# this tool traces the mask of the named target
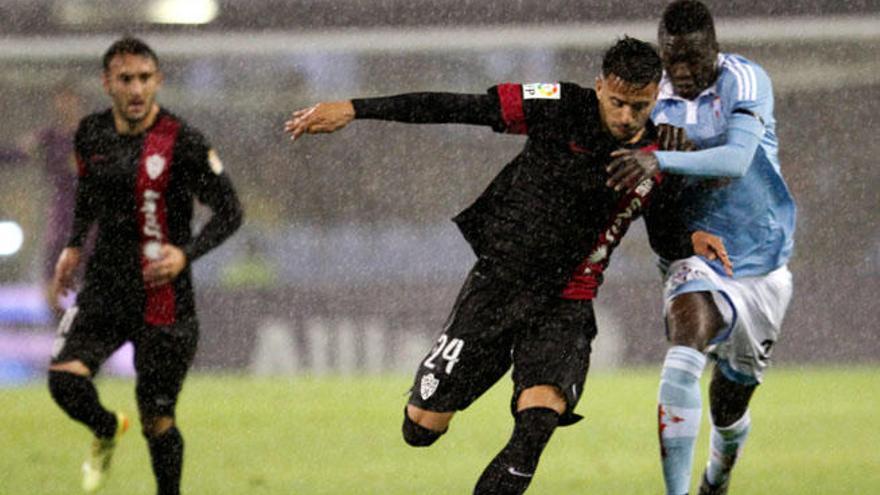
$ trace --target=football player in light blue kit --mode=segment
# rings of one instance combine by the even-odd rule
[[[792,293],[792,279],[786,265],[792,253],[796,207],[781,174],[777,153],[772,87],[769,77],[760,66],[738,55],[719,53],[710,11],[696,0],[678,0],[666,6],[659,28],[659,41],[665,72],[653,118],[656,123],[683,127],[699,151],[640,153],[616,151],[617,159],[609,165],[611,187],[627,188],[658,172],[687,175],[692,182],[690,205],[696,205],[689,220],[690,231],[703,230],[723,238],[734,273],[726,273],[719,259],[693,257],[672,262],[667,269],[664,291],[667,337],[671,345],[666,354],[660,381],[658,416],[663,472],[668,495],[688,494],[691,477],[693,452],[702,414],[699,381],[708,355],[716,360],[709,392],[712,423],[709,461],[701,481],[699,495],[727,494],[731,470],[750,430],[749,400],[762,378]]]

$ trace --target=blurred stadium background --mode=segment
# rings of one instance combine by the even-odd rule
[[[522,140],[476,128],[357,122],[339,135],[288,142],[280,128],[291,111],[319,100],[426,90],[481,92],[496,82],[568,80],[591,86],[604,48],[623,33],[654,41],[661,1],[584,2],[567,0],[473,2],[468,0],[251,0],[145,1],[123,0],[0,0],[0,147],[14,151],[24,134],[52,123],[51,91],[66,80],[85,97],[89,112],[107,105],[99,83],[100,57],[111,41],[125,32],[141,36],[158,51],[167,79],[159,101],[206,132],[235,180],[247,211],[246,225],[235,238],[196,264],[203,338],[196,365],[199,370],[251,371],[264,374],[410,371],[442,323],[473,257],[449,218],[472,201],[504,163],[520,149]],[[879,145],[875,135],[880,107],[880,4],[872,0],[751,3],[708,1],[716,14],[722,50],[741,53],[763,64],[774,80],[783,170],[801,208],[793,269],[796,292],[775,357],[778,363],[876,362],[880,355],[875,298],[880,294]],[[0,164],[0,219],[21,226],[21,248],[0,258],[0,383],[40,376],[51,343],[52,322],[40,293],[47,198],[52,192],[38,155],[27,160]],[[658,363],[664,349],[659,277],[640,224],[615,255],[597,303],[601,321],[596,359],[604,366]],[[111,371],[126,372],[125,357]]]
[[[203,334],[196,367],[177,412],[188,436],[184,485],[193,493],[426,494],[467,493],[490,454],[507,440],[508,385],[493,388],[431,452],[409,450],[399,439],[399,415],[411,371],[445,318],[473,257],[448,219],[476,197],[505,162],[521,148],[521,139],[474,128],[356,123],[335,137],[316,136],[291,144],[280,131],[291,110],[322,100],[423,90],[479,92],[498,82],[568,80],[591,86],[604,48],[624,33],[652,41],[662,1],[490,0],[0,0],[0,247],[0,494],[71,494],[88,434],[54,407],[41,381],[55,330],[41,288],[52,183],[41,154],[24,155],[29,135],[54,123],[53,93],[62,83],[84,96],[88,112],[107,106],[100,85],[100,55],[123,32],[141,36],[158,51],[167,79],[159,100],[207,133],[234,179],[248,213],[242,233],[195,265]],[[774,78],[783,170],[801,208],[793,270],[795,294],[775,356],[778,365],[753,408],[757,426],[732,488],[737,493],[847,495],[879,491],[876,368],[880,360],[876,300],[880,292],[880,183],[876,134],[880,102],[880,4],[876,1],[707,1],[717,16],[722,48],[757,59]],[[589,397],[578,408],[588,419],[549,445],[533,493],[643,495],[662,487],[653,440],[657,370],[664,348],[660,308],[660,281],[640,223],[616,252],[597,303],[601,333],[594,356],[600,368],[588,381]],[[144,443],[132,437],[118,454],[107,493],[146,494],[153,492]],[[109,406],[136,411],[129,378],[104,380],[101,395]],[[105,368],[106,375],[130,375],[130,356],[123,350]],[[705,421],[697,457],[705,456]]]

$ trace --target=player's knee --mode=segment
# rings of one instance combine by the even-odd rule
[[[724,320],[715,304],[711,294],[707,292],[692,292],[677,296],[671,303],[666,316],[669,342],[675,345],[687,346],[700,351],[704,350],[708,343],[724,329],[725,325]]]
[[[411,419],[406,411],[404,411],[404,419],[402,427],[403,437],[407,444],[414,447],[426,447],[431,445],[441,436],[447,431],[436,431],[423,427]]]
[[[89,376],[67,371],[63,371],[50,368],[48,375],[48,386],[51,396],[59,403],[66,403],[73,399],[83,387],[83,382],[89,380]]]
[[[171,429],[175,424],[174,418],[170,416],[155,416],[151,417],[142,417],[141,421],[142,425],[142,435],[146,438],[156,438],[162,435]]]

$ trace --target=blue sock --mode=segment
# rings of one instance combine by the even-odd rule
[[[734,465],[741,452],[750,430],[750,417],[748,411],[741,418],[731,425],[723,428],[713,425],[710,440],[710,455],[706,470],[707,481],[715,487],[727,480]]]
[[[663,472],[666,485],[667,495],[683,495],[688,493],[691,477],[694,444],[699,431],[701,416],[701,399],[699,379],[705,366],[706,358],[701,352],[686,346],[673,346],[667,352],[662,371],[658,400],[658,422]]]

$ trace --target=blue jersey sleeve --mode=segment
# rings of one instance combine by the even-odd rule
[[[726,143],[721,146],[693,152],[667,152],[661,151],[655,152],[661,170],[668,173],[683,175],[690,175],[710,177],[742,177],[746,172],[754,156],[763,134],[763,124],[753,116],[742,114],[735,114],[729,119],[726,134]]]

